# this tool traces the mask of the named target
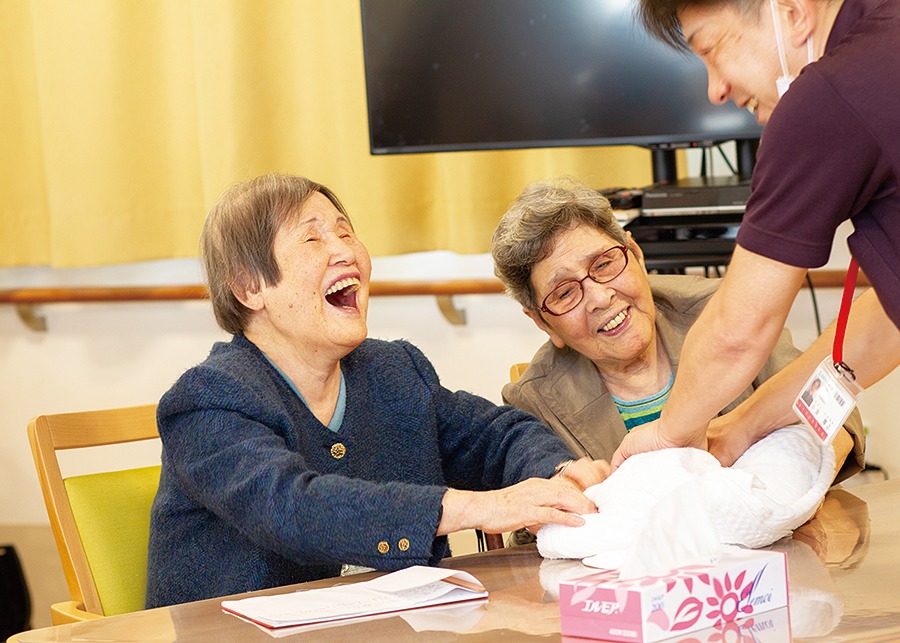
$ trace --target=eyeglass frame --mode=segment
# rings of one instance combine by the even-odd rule
[[[586,279],[590,279],[598,284],[603,284],[610,283],[621,275],[627,267],[629,262],[628,255],[628,246],[624,244],[610,247],[598,254],[592,259],[588,265],[586,275],[580,279],[567,280],[556,285],[544,298],[539,309],[547,314],[557,317],[567,314],[576,308],[583,301],[585,292],[583,283]],[[602,281],[598,281],[591,276],[591,267],[602,257],[614,250],[618,250],[622,252],[625,260],[621,270],[615,275]],[[578,284],[579,290],[581,294],[579,299],[567,310],[561,313],[557,313],[550,310],[547,306],[546,302],[559,288],[570,284]]]

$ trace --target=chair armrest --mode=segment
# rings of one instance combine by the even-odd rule
[[[55,626],[70,623],[74,623],[96,619],[103,618],[103,615],[93,613],[85,611],[82,604],[71,601],[67,601],[50,605],[51,617],[51,623]]]

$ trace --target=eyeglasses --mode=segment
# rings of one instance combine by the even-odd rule
[[[601,253],[592,260],[584,277],[578,280],[567,281],[559,284],[544,298],[540,310],[554,316],[564,315],[577,307],[584,297],[583,281],[589,278],[596,283],[603,284],[610,282],[620,275],[625,269],[628,263],[627,245],[612,247]]]

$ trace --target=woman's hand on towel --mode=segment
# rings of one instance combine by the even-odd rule
[[[442,500],[443,511],[436,535],[443,535],[466,529],[475,528],[488,533],[500,533],[514,531],[523,527],[533,528],[538,525],[552,523],[575,527],[582,526],[585,521],[579,514],[597,513],[597,506],[574,486],[572,481],[557,477],[551,480],[534,478],[497,490],[478,492],[448,489]]]

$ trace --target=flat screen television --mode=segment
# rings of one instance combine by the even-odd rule
[[[748,177],[761,129],[751,114],[731,104],[715,106],[707,101],[707,75],[701,62],[694,56],[680,54],[651,38],[643,29],[635,15],[636,0],[361,0],[365,70],[371,153],[376,154],[578,146],[637,145],[653,149],[654,180],[674,179],[674,148],[712,145],[731,140],[738,141],[738,165]]]

